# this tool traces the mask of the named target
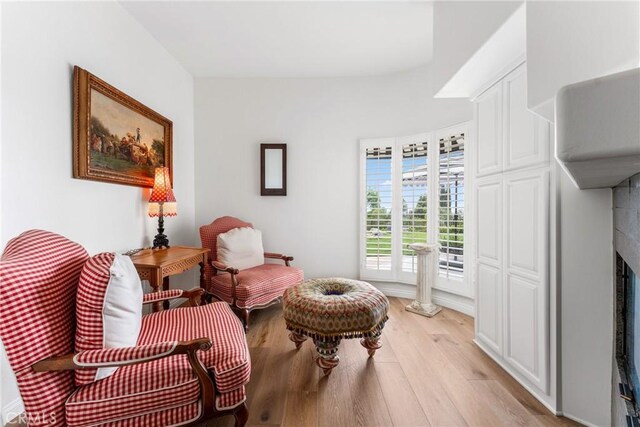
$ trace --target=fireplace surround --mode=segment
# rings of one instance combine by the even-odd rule
[[[619,377],[617,387],[617,394],[623,400],[613,407],[615,411],[616,406],[623,406],[625,410],[616,416],[622,422],[623,416],[628,426],[640,426],[640,410],[638,401],[640,386],[640,335],[640,282],[637,275],[618,253],[616,261],[616,334],[615,359]]]
[[[614,187],[614,216],[616,260],[615,326],[616,330],[615,355],[615,362],[617,369],[614,369],[612,405],[614,425],[640,426],[640,379],[637,374],[640,370],[640,278],[640,208],[640,173]]]

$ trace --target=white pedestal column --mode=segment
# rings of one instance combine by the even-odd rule
[[[432,303],[431,298],[431,288],[432,284],[436,283],[438,271],[437,261],[438,259],[438,244],[431,244],[415,243],[408,246],[416,252],[417,258],[417,287],[416,298],[410,305],[406,306],[406,310],[415,313],[428,317],[432,317],[442,310],[440,307]]]

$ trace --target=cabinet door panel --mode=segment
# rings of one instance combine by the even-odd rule
[[[505,349],[505,359],[512,366],[539,388],[546,393],[548,386],[547,358],[548,350],[548,338],[546,328],[546,310],[543,285],[512,274],[507,274],[505,280],[506,284],[505,337],[506,344]]]
[[[498,354],[502,354],[502,285],[502,274],[500,269],[482,263],[478,263],[476,275],[478,286],[477,294],[476,334],[477,338],[490,347]]]
[[[477,136],[476,165],[476,172],[477,176],[481,176],[500,172],[502,168],[502,93],[501,84],[499,83],[488,90],[478,98],[475,111],[476,116]]]
[[[505,227],[506,268],[539,281],[546,280],[546,260],[548,256],[547,241],[549,198],[549,189],[548,172],[544,169],[531,171],[514,173],[505,175]]]
[[[500,176],[483,178],[477,182],[475,195],[477,210],[476,234],[477,250],[477,256],[480,261],[496,266],[500,266],[501,260],[502,218],[502,185]]]
[[[549,128],[547,122],[536,116],[527,109],[527,103],[526,70],[523,65],[505,78],[503,87],[504,95],[503,120],[504,128],[504,170],[509,170],[531,166],[548,161],[549,143]]]

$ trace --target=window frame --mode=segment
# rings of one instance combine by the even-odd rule
[[[359,194],[360,202],[360,253],[360,278],[366,280],[391,281],[395,279],[394,267],[395,263],[393,256],[395,252],[395,232],[392,236],[392,268],[389,270],[372,270],[366,268],[367,238],[366,225],[367,227],[367,192],[366,159],[366,151],[371,148],[392,147],[392,156],[390,172],[392,181],[392,213],[393,211],[396,197],[394,197],[394,174],[396,166],[394,160],[396,147],[395,142],[396,138],[376,138],[374,139],[364,139],[360,141],[360,148],[359,152],[360,160],[360,190]],[[392,215],[392,230],[395,230],[395,226]]]
[[[393,195],[398,194],[402,196],[396,198],[398,202],[393,205],[392,214],[392,223],[399,232],[392,236],[395,243],[392,248],[392,270],[396,269],[396,280],[402,283],[415,284],[416,278],[416,273],[402,270],[402,263],[403,211],[403,196],[402,179],[403,169],[402,165],[403,157],[402,147],[408,144],[419,143],[427,141],[427,162],[431,161],[433,153],[432,147],[435,135],[433,131],[418,134],[395,138],[394,155],[392,161],[396,163],[396,170],[400,170],[397,176],[392,173],[393,189]],[[427,242],[430,242],[430,236],[432,232],[431,222],[432,210],[430,205],[431,201],[427,196]],[[430,165],[427,166],[428,176],[427,181],[428,195],[431,188]]]
[[[440,159],[439,152],[439,139],[463,132],[465,136],[464,147],[464,233],[464,265],[462,279],[444,277],[439,273],[437,284],[432,287],[446,292],[473,298],[472,277],[472,229],[471,213],[472,201],[472,165],[473,147],[470,122],[464,122],[455,125],[429,132],[399,137],[364,139],[360,140],[359,158],[360,178],[360,198],[359,267],[360,279],[381,282],[394,282],[411,285],[416,285],[416,273],[403,271],[402,266],[403,193],[402,184],[402,145],[428,141],[427,189],[427,243],[437,243],[439,239],[439,205],[440,201],[439,174]],[[392,146],[391,173],[392,189],[391,212],[392,233],[391,262],[391,270],[374,270],[366,268],[367,240],[367,202],[366,149]],[[432,173],[434,165],[438,172]]]
[[[464,243],[464,247],[463,278],[459,279],[443,277],[439,274],[437,285],[433,288],[473,298],[472,276],[473,272],[472,257],[473,243],[471,240],[473,236],[471,230],[473,222],[471,219],[472,215],[473,181],[473,161],[472,163],[473,149],[472,136],[470,133],[471,126],[466,122],[436,130],[436,141],[457,134],[464,133],[464,169],[465,173],[464,178],[464,229],[463,233]],[[435,207],[438,211],[434,212],[435,218],[435,222],[439,237],[439,195],[434,199]],[[434,177],[439,192],[439,174],[432,174]],[[439,145],[435,149],[435,155],[439,155]]]

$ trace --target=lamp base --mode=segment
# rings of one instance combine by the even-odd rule
[[[154,238],[153,245],[152,249],[155,249],[170,248],[169,244],[169,240],[165,234],[157,234]]]
[[[164,220],[162,215],[162,211],[161,209],[160,214],[158,221],[158,234],[154,238],[153,245],[152,249],[170,248],[169,241],[167,237],[164,233]]]

